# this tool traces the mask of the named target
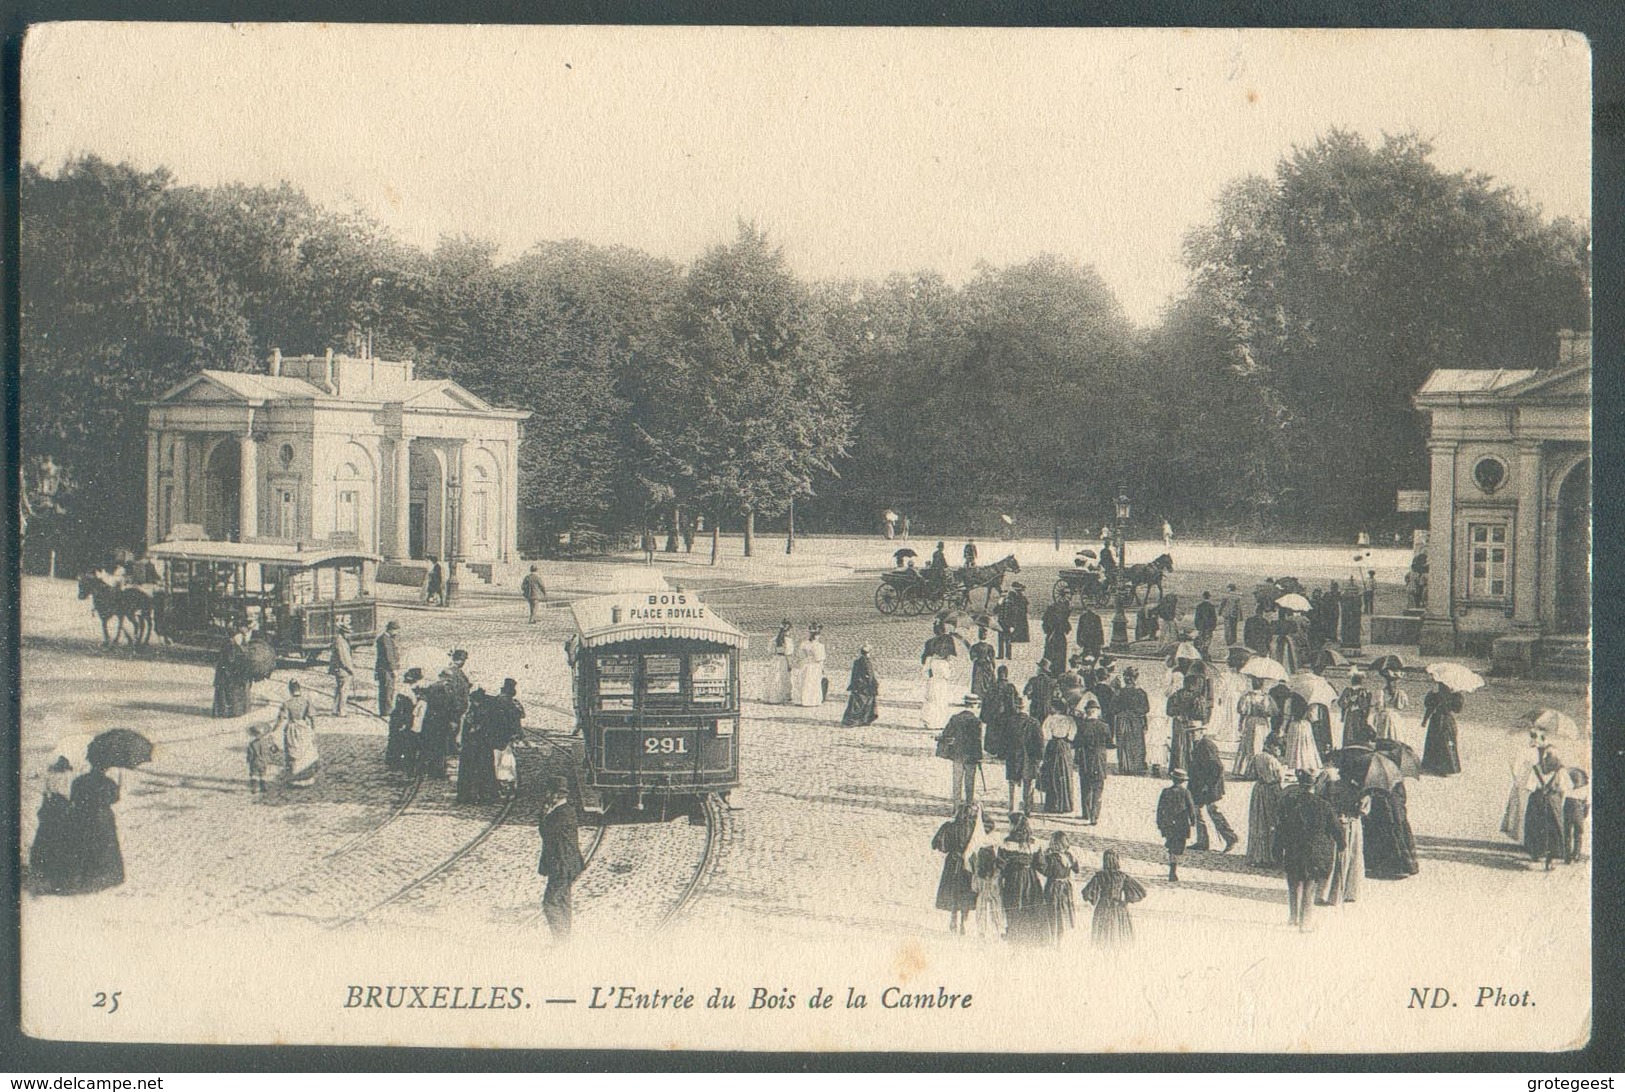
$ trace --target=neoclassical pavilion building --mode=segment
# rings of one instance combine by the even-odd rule
[[[205,369],[166,392],[148,407],[147,540],[152,544],[172,537],[353,546],[401,562],[433,556],[496,564],[517,561],[517,448],[528,412],[492,406],[450,380],[414,378],[413,364],[339,355],[284,357],[276,351],[264,375]]]
[[[1421,652],[1438,655],[1470,650],[1490,653],[1499,668],[1519,672],[1570,656],[1583,665],[1590,623],[1591,443],[1591,359],[1589,334],[1563,333],[1555,364],[1528,370],[1434,370],[1414,397],[1416,407],[1430,415],[1429,585],[1421,636]]]

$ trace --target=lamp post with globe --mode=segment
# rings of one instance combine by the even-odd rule
[[[1112,645],[1125,646],[1129,643],[1127,621],[1124,609],[1124,575],[1127,567],[1125,547],[1126,543],[1124,528],[1131,515],[1131,503],[1125,492],[1120,488],[1115,507],[1114,542],[1117,564],[1113,570],[1112,598],[1116,607],[1112,622]]]

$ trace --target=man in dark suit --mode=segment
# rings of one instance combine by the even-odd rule
[[[1079,614],[1076,629],[1076,637],[1079,653],[1088,657],[1097,657],[1105,646],[1105,633],[1103,621],[1090,607],[1084,604]]]
[[[1215,742],[1205,734],[1205,725],[1197,724],[1191,734],[1189,787],[1196,814],[1196,839],[1192,848],[1200,851],[1209,849],[1209,837],[1203,817],[1204,810],[1213,821],[1215,829],[1225,843],[1221,852],[1228,853],[1238,841],[1238,837],[1218,807],[1218,803],[1224,796],[1224,766]]]
[[[1198,634],[1199,642],[1198,647],[1205,652],[1214,633],[1218,627],[1218,610],[1212,602],[1210,592],[1204,591],[1200,602],[1196,605],[1194,613],[1194,623]]]
[[[1254,615],[1248,618],[1243,627],[1242,641],[1244,645],[1258,655],[1268,655],[1272,630],[1271,624],[1265,613],[1264,603],[1259,603]]]
[[[561,940],[569,938],[573,917],[572,886],[586,866],[579,845],[577,813],[570,803],[568,781],[556,776],[550,779],[539,823],[542,846],[537,873],[549,878],[542,901],[543,914],[554,936]]]
[[[376,640],[375,655],[375,678],[377,685],[379,716],[387,718],[392,714],[395,705],[396,677],[400,669],[400,658],[398,645],[399,623],[391,620]]]

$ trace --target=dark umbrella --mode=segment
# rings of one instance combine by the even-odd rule
[[[151,761],[153,756],[153,745],[149,739],[137,732],[124,728],[114,728],[100,734],[92,740],[86,749],[86,758],[92,766],[104,769],[119,767],[133,768]]]
[[[1390,654],[1388,655],[1380,656],[1371,663],[1370,670],[1381,672],[1400,672],[1405,668],[1400,656]]]
[[[918,557],[917,552],[909,548],[903,548],[894,551],[894,560],[900,563],[907,558]]]
[[[1323,648],[1314,654],[1311,660],[1312,669],[1318,673],[1323,672],[1330,667],[1341,666],[1347,666],[1350,662],[1342,655],[1333,649]]]
[[[978,614],[973,617],[974,623],[979,627],[985,628],[990,630],[1002,632],[1003,628],[997,620],[986,614]]]
[[[269,642],[259,638],[255,638],[245,643],[242,649],[242,660],[247,676],[253,681],[260,681],[270,677],[276,667],[276,654]]]
[[[1238,670],[1254,655],[1248,648],[1239,645],[1230,648],[1227,657],[1227,666],[1233,670]]]
[[[1418,780],[1421,774],[1421,762],[1419,757],[1410,746],[1397,739],[1379,739],[1372,744],[1380,754],[1394,761],[1403,777]]]
[[[1076,556],[1091,558],[1095,558],[1098,556],[1095,551],[1087,549],[1080,549],[1076,551]]]
[[[1339,770],[1342,780],[1358,785],[1366,789],[1381,789],[1389,791],[1402,782],[1403,775],[1399,766],[1388,756],[1373,749],[1355,747],[1333,752],[1330,757]]]

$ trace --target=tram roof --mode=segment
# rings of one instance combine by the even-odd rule
[[[748,637],[734,625],[716,615],[692,593],[679,591],[629,593],[585,598],[572,603],[572,610],[582,645],[589,648],[626,641],[667,638],[679,638],[713,642],[741,649],[748,645]]]
[[[201,540],[184,540],[155,544],[147,550],[147,557],[168,560],[188,560],[238,562],[290,565],[305,567],[349,560],[377,562],[381,559],[375,555],[351,549],[331,548],[301,550],[290,545]]]

